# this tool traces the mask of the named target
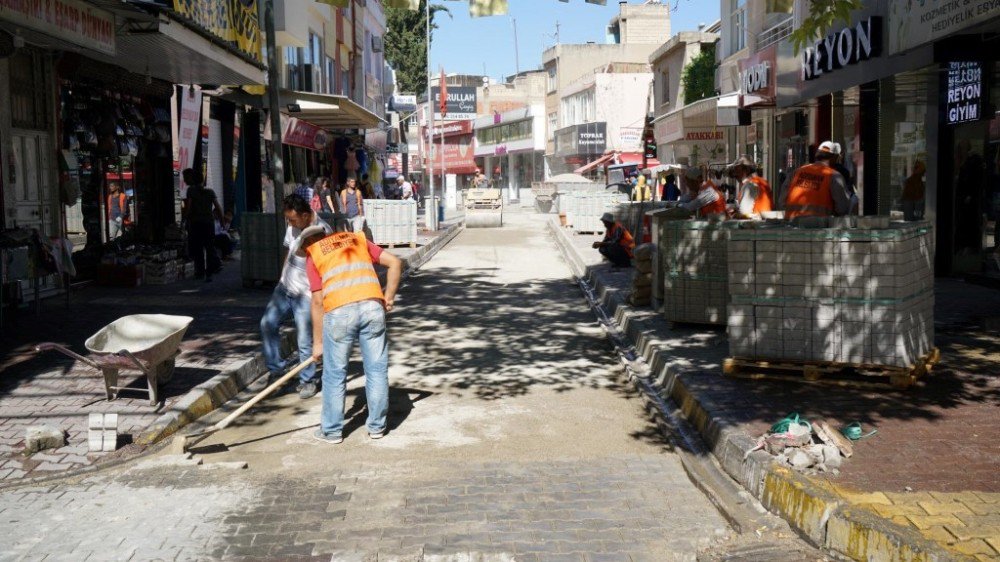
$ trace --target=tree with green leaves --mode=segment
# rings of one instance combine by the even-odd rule
[[[717,66],[715,59],[715,44],[702,46],[700,53],[696,56],[683,68],[681,80],[684,103],[689,104],[699,100],[708,98],[716,95],[715,82],[715,73]]]
[[[839,21],[850,23],[851,19],[851,12],[863,8],[863,0],[809,0],[809,13],[804,19],[800,27],[791,33],[790,40],[796,53],[822,36]]]
[[[387,30],[384,40],[386,59],[396,72],[398,87],[401,92],[416,93],[426,92],[427,83],[426,14],[426,0],[421,0],[419,10],[412,10],[397,8],[386,8]],[[431,26],[431,35],[438,28],[434,18],[440,12],[450,15],[450,11],[444,5],[432,4],[430,8]]]

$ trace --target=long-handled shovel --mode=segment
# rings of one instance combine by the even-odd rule
[[[309,358],[286,373],[239,408],[211,427],[202,431],[186,435],[176,436],[171,445],[171,450],[178,454],[183,454],[191,447],[213,434],[227,427],[238,417],[279,388],[305,368],[314,362],[314,358]]]

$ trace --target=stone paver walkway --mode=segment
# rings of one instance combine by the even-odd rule
[[[232,261],[210,282],[186,280],[167,285],[147,285],[135,288],[113,288],[90,286],[74,293],[68,307],[63,297],[44,301],[38,317],[26,309],[4,330],[0,357],[0,483],[56,475],[134,453],[141,447],[129,443],[194,387],[216,375],[244,364],[260,350],[259,321],[271,293],[270,289],[242,287],[239,261]],[[86,356],[84,340],[121,316],[138,313],[158,313],[190,316],[194,319],[182,343],[174,378],[161,389],[162,405],[150,406],[147,394],[126,389],[117,400],[107,402],[101,373],[58,352],[35,353],[34,345],[51,340]],[[119,413],[119,449],[116,453],[88,452],[87,427],[89,413]],[[66,431],[67,446],[26,456],[24,452],[25,428],[34,425],[50,425]],[[145,379],[137,373],[123,372],[120,382],[138,390],[146,388]],[[425,246],[440,233],[423,232],[420,243]],[[401,257],[411,255],[415,249],[401,248],[390,250]]]
[[[621,366],[542,229],[526,217],[512,217],[504,230],[466,230],[404,285],[388,323],[390,335],[390,410],[387,435],[379,440],[369,440],[363,424],[367,414],[359,365],[351,365],[347,390],[345,440],[337,446],[312,439],[322,407],[319,396],[305,401],[292,394],[266,400],[229,428],[203,441],[194,452],[206,465],[157,466],[172,459],[160,456],[81,479],[43,487],[0,491],[0,536],[9,537],[0,559],[212,559],[590,561],[694,561],[698,550],[726,540],[731,532],[722,516],[689,480],[679,460],[621,373]],[[249,469],[235,471],[211,466],[231,461],[247,461]]]
[[[669,350],[667,361],[684,374],[684,385],[714,417],[752,437],[760,436],[776,421],[793,411],[812,421],[826,421],[834,428],[859,420],[867,430],[877,428],[877,435],[855,443],[854,456],[844,462],[839,475],[816,476],[816,480],[842,497],[900,523],[918,528],[925,536],[959,552],[971,554],[983,560],[1000,560],[1000,448],[1000,426],[995,422],[1000,408],[1000,337],[996,336],[1000,317],[1000,298],[996,291],[949,278],[936,281],[936,339],[943,358],[931,377],[907,391],[854,389],[817,385],[731,379],[721,375],[721,364],[729,352],[724,331],[671,324],[647,308],[630,315],[631,321],[642,321],[650,341]],[[594,236],[570,236],[577,259],[594,270],[613,301],[622,307],[628,294],[631,272],[608,269],[590,247]]]

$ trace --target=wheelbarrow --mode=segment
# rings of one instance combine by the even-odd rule
[[[141,314],[122,317],[106,326],[86,340],[85,345],[91,357],[84,357],[61,345],[49,342],[36,345],[36,351],[56,350],[103,372],[108,401],[116,399],[119,391],[127,387],[117,385],[119,370],[138,370],[146,376],[150,404],[154,406],[159,402],[158,389],[159,383],[168,381],[173,375],[180,343],[189,325],[194,319],[190,317],[153,314]]]

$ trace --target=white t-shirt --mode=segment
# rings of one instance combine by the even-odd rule
[[[412,198],[413,194],[413,188],[411,183],[404,181],[401,187],[401,195],[402,199],[408,199]]]
[[[301,233],[300,229],[288,225],[283,244],[288,250],[288,255],[281,274],[280,284],[291,297],[301,297],[312,296],[306,271],[306,257],[297,256],[296,251],[298,247],[298,237]],[[313,225],[321,226],[326,234],[332,234],[332,228],[314,213]]]

